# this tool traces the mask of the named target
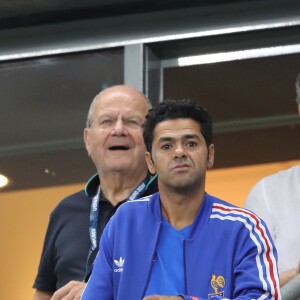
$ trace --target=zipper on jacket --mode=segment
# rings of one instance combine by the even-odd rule
[[[183,259],[184,275],[184,283],[185,295],[189,294],[187,292],[187,278],[186,263],[186,239],[184,239],[183,242]]]
[[[148,271],[146,280],[141,297],[139,298],[142,299],[143,299],[144,296],[150,280],[151,273],[154,260],[156,253],[157,246],[159,238],[160,232],[162,225],[162,221],[159,221],[159,225],[157,230],[156,239],[154,246],[154,247],[151,258],[149,268],[148,266]]]

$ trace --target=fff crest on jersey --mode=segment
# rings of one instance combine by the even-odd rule
[[[223,289],[225,286],[225,281],[224,277],[220,275],[218,276],[215,274],[213,274],[210,282],[212,287],[214,291],[214,293],[208,294],[208,297],[209,299],[215,296],[224,296],[224,291],[219,291],[219,289]]]

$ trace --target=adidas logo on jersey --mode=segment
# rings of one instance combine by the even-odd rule
[[[124,260],[121,256],[119,259],[119,260],[114,259],[114,261],[115,265],[119,268],[115,269],[114,268],[114,272],[123,272],[123,267],[125,260],[125,258]]]

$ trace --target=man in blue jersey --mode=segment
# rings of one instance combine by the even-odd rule
[[[207,112],[199,105],[187,100],[178,101],[168,100],[148,112],[144,126],[144,140],[147,148],[146,159],[149,171],[158,175],[159,193],[126,203],[120,207],[105,229],[100,242],[100,248],[91,277],[82,296],[83,300],[129,300],[232,299],[280,299],[279,282],[277,267],[277,253],[265,224],[254,214],[244,209],[239,208],[205,193],[206,170],[213,167],[215,150],[212,141],[212,121]]]

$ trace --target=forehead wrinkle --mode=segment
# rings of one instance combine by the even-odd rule
[[[118,108],[111,108],[113,109],[108,109],[100,111],[99,112],[97,117],[100,118],[106,117],[115,118],[119,118],[121,115],[122,119],[133,118],[142,118],[141,114],[138,111],[130,109],[125,109],[120,111]]]

